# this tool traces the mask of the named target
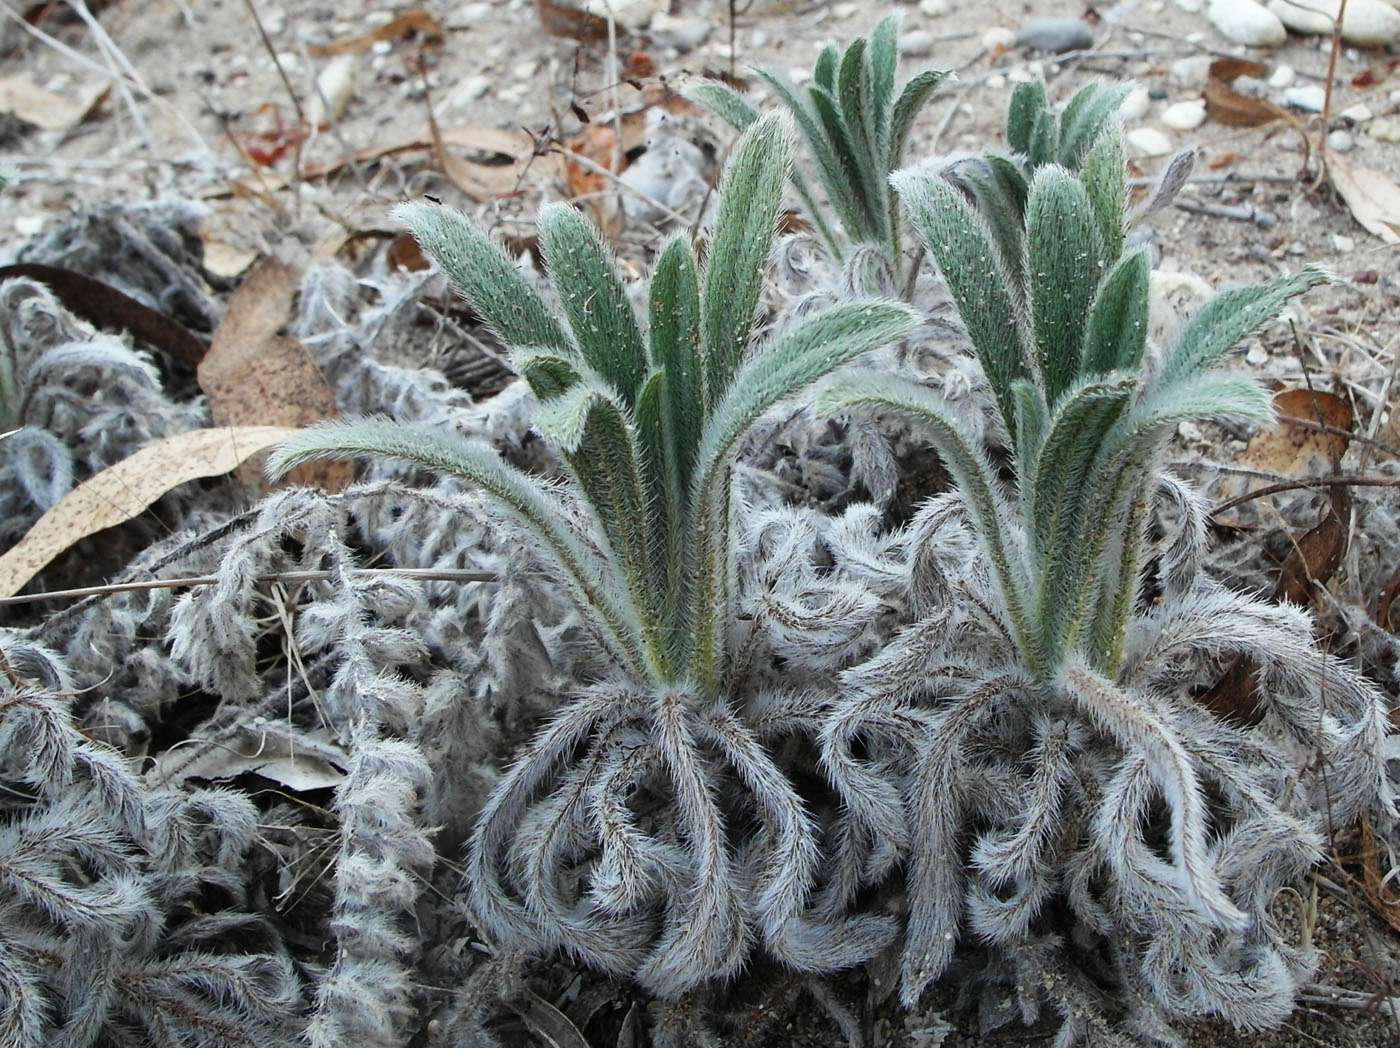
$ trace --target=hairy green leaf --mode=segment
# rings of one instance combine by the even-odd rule
[[[715,113],[741,133],[758,119],[759,113],[738,91],[717,80],[703,79],[683,86],[680,91],[683,96]]]
[[[649,286],[651,358],[653,365],[664,372],[666,401],[664,416],[667,456],[673,463],[672,482],[679,493],[687,490],[696,448],[699,442],[705,416],[705,375],[700,332],[700,304],[697,269],[693,253],[682,236],[668,242],[660,254]]]
[[[913,223],[943,275],[994,392],[1004,420],[1009,427],[1015,414],[1010,395],[1011,383],[1027,374],[1019,305],[1010,290],[1010,281],[984,223],[953,187],[933,175],[903,171],[892,178]]]
[[[1097,218],[1081,183],[1068,170],[1049,164],[1038,171],[1032,183],[1026,209],[1026,275],[1030,310],[1046,399],[1052,406],[1081,372],[1085,322],[1094,293],[1103,273],[1104,251]]]
[[[720,187],[718,208],[705,271],[704,288],[701,299],[701,323],[706,371],[706,397],[709,404],[719,402],[750,341],[764,272],[768,262],[783,187],[791,160],[791,123],[780,114],[769,114],[759,119],[740,139],[728,164]]]
[[[1009,102],[1007,120],[1007,142],[1013,152],[1029,157],[1036,124],[1047,107],[1045,84],[1039,80],[1029,82],[1017,83],[1013,89]]]
[[[1092,82],[1080,88],[1066,105],[1059,119],[1059,138],[1056,158],[1061,165],[1071,170],[1077,170],[1107,124],[1113,119],[1133,85],[1127,83],[1110,85],[1100,82]]]
[[[646,372],[646,356],[641,333],[611,254],[594,225],[574,207],[557,202],[542,208],[538,219],[540,242],[553,281],[582,357],[617,391],[629,408],[635,404],[636,392]]]
[[[404,224],[465,297],[508,346],[541,348],[572,356],[572,345],[543,300],[521,275],[514,261],[497,245],[479,231],[465,215],[440,205],[409,201],[392,210],[393,217]]]
[[[1126,162],[1121,127],[1114,119],[1105,127],[1084,159],[1079,171],[1079,177],[1098,217],[1107,259],[1117,260],[1122,253],[1124,240],[1124,207],[1126,196]]]
[[[543,552],[562,568],[586,608],[598,616],[616,658],[633,672],[642,675],[646,662],[641,641],[642,627],[631,604],[613,587],[611,571],[597,551],[586,545],[568,523],[573,515],[550,486],[502,461],[493,447],[432,428],[380,418],[338,419],[309,427],[275,448],[266,466],[268,477],[279,478],[300,464],[321,459],[366,456],[396,459],[467,479],[485,490],[542,542]]]
[[[1278,312],[1289,298],[1331,278],[1316,266],[1306,266],[1296,274],[1278,279],[1264,286],[1228,290],[1219,294],[1191,317],[1180,330],[1173,346],[1167,353],[1160,380],[1169,384],[1180,381],[1204,369]]]
[[[1085,335],[1082,373],[1087,376],[1116,370],[1133,371],[1140,365],[1145,347],[1149,318],[1150,264],[1147,249],[1140,249],[1119,260],[1100,285],[1090,310]]]

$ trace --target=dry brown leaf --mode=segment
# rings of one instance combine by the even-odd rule
[[[419,7],[403,12],[389,22],[363,34],[338,38],[326,44],[307,46],[308,53],[314,57],[327,57],[349,53],[360,54],[369,51],[375,42],[400,40],[411,35],[417,36],[426,44],[440,43],[444,36],[442,26],[436,17],[427,9]]]
[[[1400,243],[1400,187],[1384,173],[1374,168],[1354,162],[1330,150],[1325,156],[1326,168],[1332,184],[1360,225],[1389,244]]]
[[[209,350],[197,371],[198,382],[209,398],[212,417],[219,426],[270,424],[299,428],[338,414],[334,396],[307,350],[299,341],[279,333],[289,318],[298,283],[295,272],[274,258],[267,258],[256,264],[231,298],[226,315],[214,332]],[[353,477],[353,464],[345,460],[307,463],[290,474],[290,482],[337,492]],[[263,487],[262,475],[246,469],[241,478],[257,491]]]
[[[88,119],[110,92],[110,84],[90,85],[81,89],[76,98],[69,98],[40,88],[28,80],[18,77],[2,77],[0,81],[0,113],[10,114],[27,123],[48,131],[66,131]]]
[[[608,19],[585,11],[566,3],[555,0],[537,0],[537,11],[542,28],[549,35],[577,40],[581,42],[597,42],[608,39]]]
[[[77,486],[46,512],[10,550],[0,557],[0,596],[13,596],[57,556],[83,538],[135,518],[168,491],[188,481],[228,473],[251,456],[291,436],[296,429],[279,426],[244,426],[189,431],[156,441]]]
[[[1280,419],[1275,429],[1259,432],[1236,458],[1240,464],[1257,470],[1290,476],[1303,477],[1320,471],[1331,472],[1334,463],[1349,446],[1353,414],[1349,402],[1336,394],[1305,389],[1291,389],[1276,393],[1274,403]],[[1334,432],[1319,431],[1317,424],[1326,426]]]
[[[1290,117],[1285,110],[1265,100],[1251,98],[1235,91],[1231,86],[1232,80],[1242,75],[1259,77],[1268,75],[1268,67],[1261,63],[1240,59],[1219,59],[1211,63],[1203,95],[1209,116],[1217,122],[1231,126],[1257,126]]]

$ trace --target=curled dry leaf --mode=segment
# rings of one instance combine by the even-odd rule
[[[1332,184],[1358,223],[1371,233],[1390,245],[1400,243],[1400,187],[1384,173],[1374,168],[1354,162],[1330,150],[1325,156],[1326,169]]]
[[[0,558],[0,596],[12,596],[60,554],[85,537],[135,518],[163,495],[187,481],[228,473],[251,456],[291,436],[296,430],[280,426],[243,426],[189,431],[156,441],[74,488],[39,519],[19,542]]]
[[[1240,59],[1217,59],[1211,63],[1203,94],[1209,117],[1217,122],[1230,126],[1257,126],[1282,119],[1289,119],[1289,114],[1280,107],[1266,100],[1252,98],[1234,90],[1231,83],[1239,76],[1263,77],[1268,75],[1268,67],[1261,63]]]
[[[536,5],[541,26],[547,34],[585,42],[597,42],[608,39],[608,20],[600,15],[587,12],[572,4],[555,0],[537,0]]]

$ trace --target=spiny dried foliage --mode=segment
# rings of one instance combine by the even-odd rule
[[[982,444],[924,387],[879,372],[831,381],[816,397],[817,413],[868,405],[909,415],[926,427],[958,489],[929,508],[939,521],[918,551],[921,616],[873,658],[842,673],[842,695],[823,728],[823,760],[852,817],[843,905],[904,863],[910,907],[903,948],[903,999],[909,1004],[948,969],[958,943],[970,935],[1001,955],[1028,1020],[1037,1014],[1047,964],[1113,980],[1130,1026],[1160,1029],[1162,1016],[1221,1015],[1244,1030],[1273,1026],[1285,1019],[1312,959],[1282,936],[1269,905],[1316,859],[1323,832],[1369,807],[1391,814],[1383,756],[1385,710],[1373,685],[1314,646],[1307,616],[1227,591],[1199,573],[1205,514],[1192,492],[1159,468],[1163,443],[1181,420],[1229,417],[1268,421],[1271,402],[1252,382],[1212,373],[1209,366],[1292,296],[1323,278],[1312,269],[1263,287],[1224,292],[1189,320],[1161,353],[1148,353],[1146,251],[1123,252],[1126,190],[1118,125],[1106,120],[1093,140],[1073,137],[1086,112],[1112,112],[1117,94],[1088,88],[1059,116],[1025,117],[1027,91],[1013,97],[1010,141],[1028,154],[988,166],[1025,192],[1020,207],[927,174],[903,173],[894,182],[951,294],[992,391],[1015,471],[1014,493],[1006,491]],[[1257,723],[1226,723],[1194,701],[1231,654],[1258,664]],[[1090,1035],[1090,1013],[1062,1002],[1062,1044]],[[1149,522],[1174,521],[1167,542],[1150,541]],[[976,543],[947,541],[967,529]]]

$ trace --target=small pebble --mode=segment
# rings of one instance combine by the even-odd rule
[[[1285,64],[1280,64],[1274,70],[1267,82],[1269,87],[1275,90],[1282,90],[1292,85],[1296,77],[1296,72],[1292,67]]]
[[[1376,141],[1393,144],[1400,143],[1400,121],[1382,117],[1372,121],[1365,127],[1365,133]]]
[[[1199,13],[1202,7],[1202,0],[1175,0],[1177,7],[1188,13]]]
[[[1155,87],[1148,91],[1148,96],[1151,101],[1165,101],[1169,96],[1168,92],[1165,88]]]
[[[1180,131],[1189,131],[1200,127],[1206,120],[1206,107],[1203,100],[1190,100],[1176,103],[1166,108],[1162,113],[1160,119],[1161,123],[1168,128]]]
[[[278,35],[285,29],[287,17],[285,10],[278,8],[269,8],[258,15],[263,30],[270,38]]]
[[[476,2],[463,5],[456,14],[454,21],[470,25],[486,18],[490,15],[492,4],[485,2]]]
[[[1245,357],[1246,362],[1252,366],[1258,367],[1267,363],[1269,359],[1269,355],[1266,349],[1261,345],[1255,342],[1247,351]]]
[[[1351,133],[1343,129],[1337,129],[1330,132],[1326,138],[1326,144],[1328,149],[1334,152],[1343,153],[1350,151],[1355,146],[1355,139]]]
[[[315,122],[319,124],[319,117],[327,116],[334,121],[342,117],[355,93],[355,80],[356,60],[353,55],[340,55],[330,61],[316,78],[317,96],[313,109],[320,110],[324,105],[324,113],[318,113]]]
[[[512,69],[512,76],[517,80],[528,80],[534,76],[538,68],[538,64],[534,59],[529,59],[516,64]]]
[[[1134,123],[1142,119],[1146,114],[1150,106],[1150,99],[1149,92],[1145,87],[1137,86],[1125,98],[1119,110],[1120,119],[1128,123]]]
[[[842,2],[834,5],[831,10],[833,16],[838,19],[844,20],[852,17],[861,10],[862,4],[855,2]]]
[[[1334,248],[1338,253],[1345,254],[1352,252],[1355,248],[1355,242],[1352,237],[1340,234],[1333,234],[1331,239]]]
[[[464,80],[459,86],[452,96],[453,104],[457,104],[474,101],[483,97],[491,87],[491,81],[489,77],[482,75],[475,75]]]
[[[937,17],[947,13],[949,9],[949,4],[948,0],[921,0],[918,6],[920,13],[928,17]]]
[[[998,91],[1004,88],[1008,81],[1008,77],[1000,73],[993,73],[986,78],[985,85],[989,90]]]
[[[901,54],[910,57],[923,57],[928,55],[933,51],[934,39],[932,34],[923,30],[915,30],[904,34],[899,38],[898,47]]]
[[[1373,270],[1362,270],[1354,273],[1352,277],[1352,282],[1360,284],[1376,284],[1379,280],[1379,275],[1377,271]]]
[[[1179,59],[1171,64],[1170,71],[1171,80],[1187,87],[1203,88],[1209,78],[1209,69],[1214,57],[1206,54]]]
[[[711,31],[711,23],[705,19],[673,16],[663,11],[653,16],[649,28],[649,32],[663,37],[673,46],[682,52],[688,52],[703,44]]]
[[[1025,66],[1018,66],[1007,71],[1005,80],[1013,84],[1028,83],[1032,83],[1043,78],[1030,68]]]
[[[1225,38],[1235,43],[1253,47],[1278,47],[1286,41],[1287,33],[1283,23],[1278,16],[1253,0],[1212,0],[1207,11],[1207,18]]]
[[[1294,108],[1309,112],[1320,112],[1323,108],[1325,101],[1325,89],[1319,85],[1310,85],[1293,86],[1283,92],[1283,100],[1285,104]]]
[[[1004,52],[1014,46],[1016,42],[1016,34],[1013,30],[1003,27],[994,27],[984,32],[980,42],[985,49],[994,53]]]
[[[1168,155],[1172,150],[1172,144],[1169,138],[1161,131],[1155,128],[1147,127],[1139,127],[1127,133],[1126,141],[1131,150],[1137,155],[1146,157]]]
[[[1365,103],[1359,103],[1342,110],[1338,115],[1342,118],[1358,123],[1363,123],[1373,118],[1375,114]]]
[[[1081,20],[1069,18],[1043,18],[1029,21],[1023,24],[1017,32],[1015,41],[1021,46],[1056,53],[1087,49],[1093,46],[1093,33],[1091,28]]]
[[[44,228],[46,220],[44,215],[25,215],[14,218],[14,228],[21,236],[30,237],[38,235]]]

